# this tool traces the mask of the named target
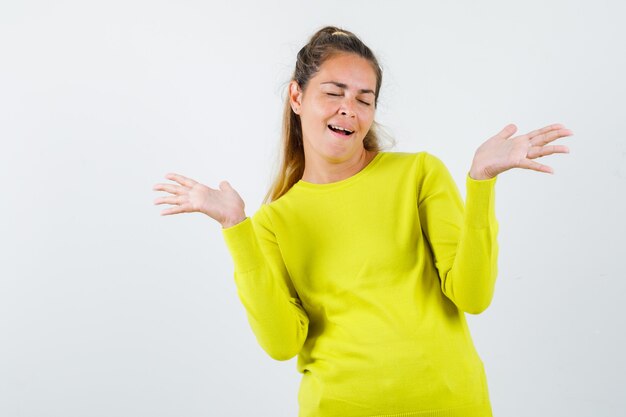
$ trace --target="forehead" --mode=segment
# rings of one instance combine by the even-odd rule
[[[376,86],[376,74],[372,65],[369,61],[355,54],[338,54],[328,59],[321,65],[319,70],[315,76],[310,79],[317,84],[332,81],[348,85],[348,89],[352,89],[359,90],[364,89],[375,90]]]

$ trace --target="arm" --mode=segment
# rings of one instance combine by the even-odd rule
[[[425,154],[422,167],[424,173],[418,196],[418,208],[422,228],[432,250],[435,266],[437,268],[443,293],[461,310],[473,314],[477,314],[485,310],[492,300],[497,272],[497,257],[498,253],[497,236],[498,226],[495,216],[495,178],[482,181],[473,180],[468,174],[466,178],[467,194],[467,202],[465,210],[459,192],[448,170],[440,160],[430,154]]]
[[[245,204],[239,195],[227,181],[222,181],[217,190],[178,174],[170,173],[165,177],[179,184],[157,184],[152,188],[157,191],[166,191],[171,195],[155,199],[155,204],[170,204],[174,206],[164,210],[161,215],[169,215],[196,212],[203,213],[217,221],[223,226],[222,232],[235,264],[235,277],[239,296],[246,309],[249,321],[259,343],[270,356],[278,360],[286,360],[296,355],[300,350],[307,336],[309,319],[301,305],[287,272],[269,219],[262,209],[254,217],[254,221],[245,215]]]
[[[236,225],[223,229],[223,235],[235,265],[235,279],[239,297],[246,310],[249,323],[261,347],[275,360],[287,360],[299,353],[307,336],[309,319],[301,304],[287,271],[269,219],[262,207],[252,219],[248,218]]]
[[[509,124],[497,134],[485,141],[476,151],[470,171],[466,178],[467,194],[465,211],[454,181],[442,162],[428,154],[424,159],[425,176],[420,189],[419,206],[420,218],[426,237],[430,244],[441,281],[442,292],[462,310],[476,315],[485,310],[491,302],[496,279],[498,246],[496,241],[498,226],[495,216],[495,204],[494,188],[497,175],[513,168],[520,168],[552,174],[552,168],[535,161],[535,159],[557,153],[568,153],[569,149],[562,145],[548,145],[558,139],[570,136],[574,133],[560,124],[554,124],[514,137],[510,137],[518,130],[515,125]]]

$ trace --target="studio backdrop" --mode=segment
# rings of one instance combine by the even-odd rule
[[[444,161],[465,196],[465,178],[477,147],[509,123],[516,123],[519,135],[552,123],[563,123],[576,134],[562,141],[572,153],[544,158],[554,175],[518,170],[499,175],[496,186],[496,211],[499,223],[499,275],[492,304],[482,315],[467,315],[474,342],[485,366],[495,417],[556,416],[621,416],[626,408],[625,323],[622,305],[626,295],[623,265],[626,254],[626,141],[623,133],[626,62],[624,51],[626,6],[621,1],[452,1],[426,2],[328,1],[57,1],[0,2],[0,417],[105,417],[296,416],[299,380],[295,360],[275,362],[257,344],[237,295],[232,264],[219,224],[200,213],[161,216],[152,187],[172,171],[214,187],[226,179],[242,194],[249,217],[259,208],[276,170],[285,90],[301,45],[321,26],[336,25],[356,33],[377,55],[385,73],[376,118],[396,144],[390,151],[429,152]]]

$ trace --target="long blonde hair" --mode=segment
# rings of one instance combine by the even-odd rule
[[[323,63],[330,58],[340,53],[353,53],[370,61],[376,74],[375,106],[377,105],[379,93],[382,82],[382,70],[372,51],[355,35],[348,31],[331,26],[327,26],[321,29],[312,36],[307,44],[298,52],[295,69],[291,80],[296,81],[303,92],[311,77],[316,74]],[[281,147],[281,164],[277,175],[265,197],[264,204],[276,200],[286,193],[290,188],[302,178],[304,172],[305,160],[302,130],[300,116],[293,112],[287,95],[284,106]],[[383,148],[379,140],[378,125],[375,121],[365,137],[363,143],[365,150],[379,152]]]

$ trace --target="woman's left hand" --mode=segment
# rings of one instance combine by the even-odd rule
[[[483,143],[476,151],[469,175],[476,180],[484,180],[492,178],[503,172],[513,168],[521,168],[534,170],[540,172],[553,173],[552,168],[534,161],[534,159],[556,153],[569,153],[569,149],[562,145],[555,145],[545,146],[556,139],[573,135],[572,131],[559,124],[553,124],[526,134],[510,138],[518,129],[514,124],[509,124],[500,132]]]

